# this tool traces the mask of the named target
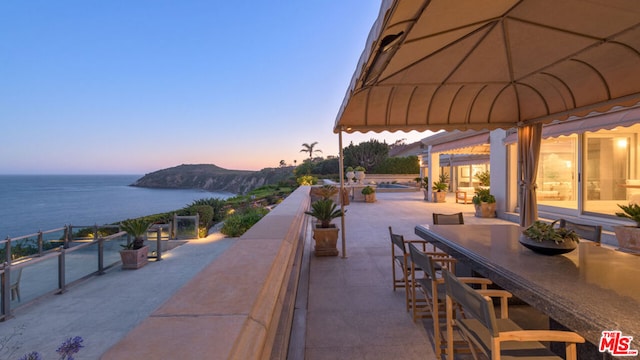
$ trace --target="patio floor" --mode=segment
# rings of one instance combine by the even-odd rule
[[[304,357],[309,360],[330,359],[435,359],[431,338],[432,324],[429,319],[414,323],[410,313],[406,312],[403,289],[392,291],[391,255],[388,226],[392,226],[394,233],[404,234],[405,239],[417,239],[413,228],[419,224],[432,224],[432,212],[445,213],[463,212],[466,223],[508,223],[501,219],[475,218],[473,204],[456,204],[451,193],[445,203],[424,202],[422,192],[402,193],[379,193],[376,203],[352,202],[347,206],[346,227],[347,258],[342,258],[342,253],[337,257],[317,257],[310,255],[308,271],[308,295],[306,313],[306,327]],[[307,249],[312,250],[312,244],[307,244]],[[342,249],[339,238],[338,248]]]

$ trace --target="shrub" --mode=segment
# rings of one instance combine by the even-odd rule
[[[313,185],[317,184],[317,180],[318,181],[316,177],[309,175],[304,175],[306,176],[301,176],[296,179],[298,184],[302,186],[307,185]]]
[[[221,230],[222,234],[232,237],[238,237],[243,234],[263,217],[268,213],[268,209],[259,207],[257,208],[249,208],[234,212],[226,218],[223,226]]]
[[[223,199],[219,198],[208,198],[196,200],[188,206],[191,207],[201,205],[206,205],[210,206],[213,210],[213,215],[212,222],[219,222],[225,217],[224,208],[227,202]]]
[[[483,170],[485,171],[481,171],[474,175],[474,176],[479,182],[481,187],[482,186],[490,186],[490,172],[487,170]]]

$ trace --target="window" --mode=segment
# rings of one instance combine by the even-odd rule
[[[583,186],[585,194],[584,211],[607,214],[611,215],[620,210],[616,204],[625,204],[640,197],[640,188],[635,187],[640,178],[638,171],[638,133],[640,129],[640,124],[625,128],[616,128],[612,130],[603,130],[595,132],[586,132],[585,137],[585,161],[584,168],[585,180]]]
[[[573,209],[577,209],[578,205],[577,199],[578,195],[577,190],[577,134],[566,136],[560,136],[556,138],[543,139],[541,144],[540,157],[536,182],[537,184],[537,200],[539,205],[548,205]]]

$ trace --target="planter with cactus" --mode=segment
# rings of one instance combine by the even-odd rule
[[[339,230],[336,225],[331,223],[332,220],[342,216],[343,214],[342,210],[337,208],[336,203],[330,199],[322,199],[311,203],[311,210],[304,212],[308,215],[314,217],[317,221],[313,229],[313,237],[315,241],[314,254],[317,256],[338,256],[337,242]]]
[[[151,224],[151,221],[140,218],[139,219],[127,220],[121,223],[120,228],[127,233],[129,237],[133,237],[133,241],[128,241],[127,245],[123,245],[123,248],[120,253],[122,264],[122,269],[137,269],[146,265],[148,261],[148,256],[149,246],[144,244],[145,236],[147,230]]]
[[[433,183],[432,189],[433,191],[433,202],[441,203],[445,202],[448,185],[449,178],[447,174],[443,173],[439,175],[439,180]]]

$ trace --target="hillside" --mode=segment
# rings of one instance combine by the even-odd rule
[[[293,167],[273,168],[266,168],[259,171],[235,170],[229,170],[210,164],[187,165],[183,164],[175,167],[159,170],[145,175],[130,186],[153,188],[188,189],[201,189],[209,191],[223,191],[238,194],[244,194],[253,189],[264,185],[273,184],[289,179],[293,173]]]

